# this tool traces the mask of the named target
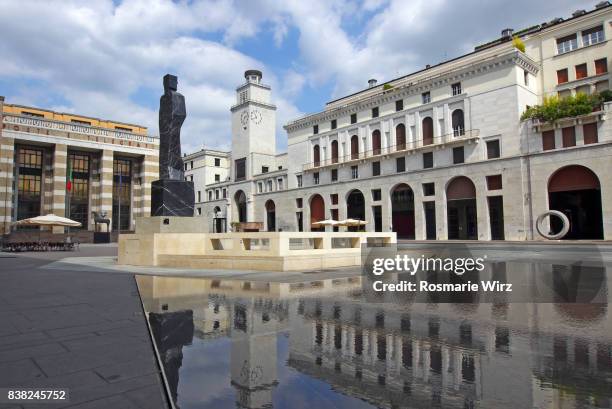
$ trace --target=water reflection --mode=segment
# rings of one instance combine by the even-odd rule
[[[612,320],[605,304],[464,303],[462,299],[454,304],[423,303],[369,302],[362,296],[360,278],[294,283],[273,283],[153,277],[139,277],[138,281],[175,403],[181,408],[423,408],[610,408],[612,400]],[[504,265],[500,275],[512,268]]]

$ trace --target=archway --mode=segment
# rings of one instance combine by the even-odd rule
[[[276,231],[276,225],[275,208],[275,204],[272,200],[268,200],[265,204],[266,213],[267,231],[271,232]]]
[[[456,136],[460,136],[465,134],[464,115],[463,110],[459,109],[457,109],[452,112],[452,123],[453,135]]]
[[[354,134],[351,138],[351,159],[358,159],[359,157],[359,145],[358,136]]]
[[[548,187],[549,209],[563,212],[568,218],[570,222],[570,229],[564,239],[603,239],[603,225],[600,180],[591,170],[583,166],[571,165],[558,169],[549,180]],[[554,217],[551,221],[552,231],[559,231],[561,228],[560,221]]]
[[[319,166],[320,164],[320,148],[318,144],[313,147],[313,158],[314,166]]]
[[[347,206],[347,216],[349,219],[353,219],[365,221],[365,199],[363,194],[360,190],[356,189],[351,191],[348,195],[346,200]],[[349,227],[349,230],[354,231],[360,230],[359,227]]]
[[[474,240],[478,239],[477,224],[476,190],[472,181],[468,178],[464,176],[460,176],[451,180],[446,188],[447,204],[448,239],[469,240]]]
[[[226,232],[226,219],[222,213],[221,214],[221,209],[219,206],[215,206],[213,210],[213,232],[216,233],[221,233]]]
[[[324,231],[325,228],[322,226],[314,226],[312,224],[325,219],[325,205],[323,197],[318,194],[316,194],[311,197],[310,202],[310,223],[311,231]]]
[[[335,140],[331,142],[331,153],[332,163],[337,163],[338,161],[338,142],[339,141]]]
[[[405,126],[404,124],[400,124],[396,126],[396,150],[402,150],[406,149],[406,133]]]
[[[409,185],[402,183],[394,187],[391,193],[392,223],[393,231],[397,233],[397,238],[402,239],[415,239],[415,224],[414,201],[414,194]]]
[[[239,190],[235,193],[234,197],[236,208],[236,214],[238,218],[238,222],[247,222],[247,201],[245,193],[241,190]]]
[[[372,134],[372,146],[373,154],[378,156],[381,152],[381,134],[379,130],[374,130]]]
[[[423,145],[430,145],[434,143],[433,122],[432,118],[430,117],[425,117],[422,121],[422,129],[423,141]]]

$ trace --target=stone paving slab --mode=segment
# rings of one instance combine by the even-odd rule
[[[163,383],[154,353],[133,274],[126,273],[118,274],[75,268],[68,270],[44,268],[49,263],[61,258],[65,258],[67,254],[23,254],[7,257],[0,254],[0,368],[0,387],[15,387],[26,388],[43,387],[70,388],[70,401],[56,404],[0,404],[0,409],[53,408],[69,407],[74,409],[115,408],[121,409],[168,408]],[[95,256],[108,256],[116,252],[116,247],[96,247],[92,246],[70,255]]]

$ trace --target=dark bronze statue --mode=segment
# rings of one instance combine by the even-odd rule
[[[186,117],[185,99],[183,95],[177,92],[177,85],[178,81],[176,76],[167,73],[163,78],[164,92],[160,99],[159,123],[160,141],[159,169],[160,175],[160,179],[180,180],[184,180],[184,167],[181,155],[180,132],[181,127]]]
[[[176,216],[189,217],[193,216],[195,196],[193,182],[185,180],[183,161],[181,155],[180,129],[186,117],[185,99],[183,95],[177,92],[177,77],[168,73],[163,79],[164,93],[160,99],[159,122],[160,143],[159,160],[159,180],[153,181],[151,187],[151,216]]]

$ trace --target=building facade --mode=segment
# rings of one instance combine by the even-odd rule
[[[473,52],[379,85],[372,79],[366,89],[327,103],[324,110],[287,123],[288,151],[283,155],[275,154],[274,131],[274,107],[270,101],[270,88],[262,85],[260,71],[245,72],[247,83],[237,89],[237,104],[232,109],[232,144],[230,180],[207,189],[226,188],[228,195],[203,203],[203,215],[224,213],[231,227],[243,222],[257,222],[264,230],[315,230],[313,223],[325,219],[341,220],[348,218],[365,220],[369,231],[396,231],[402,239],[530,240],[541,238],[535,230],[535,218],[549,210],[562,210],[571,222],[567,239],[612,239],[612,180],[609,172],[612,161],[612,103],[606,102],[589,114],[564,118],[552,124],[520,119],[528,107],[544,103],[545,97],[600,93],[610,88],[610,58],[612,51],[612,7],[605,1],[589,11],[577,11],[570,18],[554,20],[516,33],[508,29],[495,41],[476,47]],[[553,219],[553,231],[559,227]]]
[[[230,164],[229,153],[223,151],[208,149],[203,149],[199,151],[185,156],[183,158],[185,170],[185,179],[194,182],[195,190],[195,216],[202,216],[202,204],[207,201],[218,200],[227,197],[227,190],[219,188],[214,190],[210,189],[206,192],[202,187],[204,186],[227,182],[229,178],[229,168]],[[213,217],[216,215],[207,215]]]
[[[135,216],[150,215],[151,200],[150,185],[159,176],[159,138],[148,135],[147,128],[142,126],[6,103],[0,99],[0,121],[2,125],[0,140],[0,197],[2,201],[0,212],[3,233],[9,233],[13,230],[12,223],[22,219],[50,213],[82,222],[82,230],[94,231],[94,212],[111,220],[110,230],[133,230]],[[64,228],[54,228],[55,232],[62,232]],[[99,231],[106,231],[104,226]]]

